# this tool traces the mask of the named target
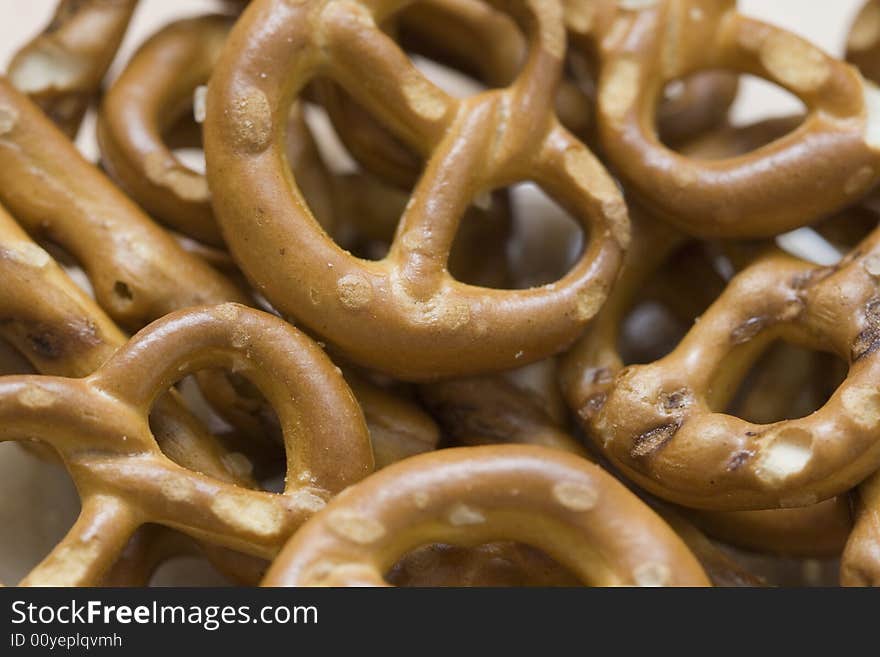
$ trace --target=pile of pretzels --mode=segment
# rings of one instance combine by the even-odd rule
[[[880,25],[880,0],[869,0],[852,26],[844,62],[788,31],[744,16],[731,0],[226,0],[217,14],[178,20],[150,36],[111,81],[108,71],[137,10],[138,0],[59,0],[52,22],[14,56],[0,84],[0,437],[63,465],[76,485],[82,508],[72,529],[19,584],[79,586],[146,585],[164,562],[185,555],[202,557],[233,583],[278,586],[643,586],[880,585],[880,195]],[[742,126],[729,118],[741,75],[759,76],[801,99],[805,113]],[[72,142],[93,109],[101,160],[92,165]],[[204,149],[204,172],[183,154]]]

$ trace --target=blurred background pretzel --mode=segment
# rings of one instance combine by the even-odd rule
[[[30,234],[58,244],[71,254],[87,273],[99,304],[122,327],[135,330],[174,310],[200,304],[231,301],[245,302],[248,298],[238,287],[198,258],[188,254],[166,233],[157,226],[92,165],[85,160],[68,140],[37,107],[4,79],[0,79],[0,191],[0,199]]]
[[[104,164],[115,180],[152,215],[190,237],[215,246],[222,246],[223,242],[211,211],[208,184],[203,174],[192,170],[176,158],[162,137],[188,113],[193,111],[194,94],[199,86],[207,83],[233,21],[229,16],[214,15],[182,20],[167,26],[144,43],[109,90],[102,102],[98,128],[98,138]],[[196,105],[197,118],[203,118],[203,98]]]
[[[88,106],[98,94],[103,79],[119,47],[137,4],[137,0],[59,0],[53,17],[43,32],[18,51],[10,63],[7,74],[15,87],[35,100],[51,119],[70,137],[75,137]]]
[[[513,87],[455,101],[424,78],[389,39],[376,29],[370,10],[353,3],[331,3],[319,14],[316,3],[293,7],[269,0],[252,3],[235,27],[209,87],[205,139],[209,178],[219,219],[232,252],[252,282],[283,313],[298,318],[357,363],[409,379],[427,379],[533,362],[564,347],[602,303],[629,235],[625,207],[615,185],[587,149],[559,125],[551,110],[534,101],[556,89],[565,42],[559,7],[551,2],[525,10],[534,27],[529,60]],[[411,198],[389,255],[380,262],[356,261],[327,240],[283,171],[278,136],[284,129],[275,119],[287,112],[287,99],[319,72],[332,77],[423,154],[434,154]],[[521,178],[534,178],[573,211],[590,232],[590,241],[571,273],[553,285],[522,291],[500,291],[463,285],[446,274],[445,263],[462,213],[476,195]],[[281,71],[256,70],[266,54],[286,62],[295,49],[303,66]],[[374,7],[380,22],[391,8]],[[248,240],[238,239],[244,230],[251,232]],[[249,36],[259,31],[259,43]]]
[[[582,582],[603,585],[703,585],[709,583],[698,563],[673,532],[641,502],[602,470],[575,456],[541,447],[506,446],[450,449],[416,457],[387,468],[341,494],[294,537],[270,569],[263,584],[292,586],[384,584],[384,575],[400,555],[423,544],[441,541],[475,546],[497,539],[517,540],[538,547],[573,572]],[[619,523],[620,516],[630,518],[625,530]]]
[[[620,9],[607,25],[607,31],[597,33],[600,67],[597,118],[603,150],[613,167],[635,194],[669,221],[692,234],[708,236],[764,237],[797,228],[848,205],[876,183],[880,153],[875,112],[876,90],[855,71],[804,40],[781,29],[737,14],[734,0],[690,0],[686,2],[662,1],[632,10]],[[793,132],[744,157],[704,163],[678,154],[659,142],[653,123],[656,103],[665,84],[696,71],[710,69],[730,69],[769,79],[795,94],[808,106],[807,118]]]
[[[373,458],[362,414],[338,371],[313,343],[277,318],[233,304],[173,313],[137,335],[95,373],[83,379],[25,376],[0,378],[0,404],[4,440],[41,439],[57,449],[82,495],[83,507],[76,525],[56,549],[25,579],[24,583],[76,584],[95,580],[111,566],[137,527],[147,521],[164,524],[199,538],[265,558],[271,558],[291,532],[332,495],[372,471]],[[283,495],[242,488],[175,465],[159,451],[145,418],[155,399],[180,377],[204,366],[232,366],[254,382],[277,408],[286,436],[288,475]],[[336,409],[331,424],[323,413],[327,407]]]

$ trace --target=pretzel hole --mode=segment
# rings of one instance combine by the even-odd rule
[[[808,110],[806,104],[796,95],[787,89],[775,83],[756,76],[744,74],[741,78],[740,92],[731,109],[731,118],[734,125],[739,126],[746,125],[767,119],[793,116],[804,117]]]
[[[256,387],[241,376],[222,370],[207,370],[183,378],[172,386],[181,396],[187,408],[220,445],[223,451],[220,461],[224,479],[232,479],[239,485],[259,490],[269,490],[260,483],[278,474],[285,467],[284,450],[280,435],[280,426],[275,412]],[[186,467],[166,446],[175,446],[174,425],[166,423],[159,414],[151,412],[149,417],[151,429],[163,453],[171,459]]]
[[[525,63],[527,41],[517,23],[506,13],[486,6],[484,12],[473,25],[467,19],[448,14],[443,6],[431,3],[417,2],[401,10],[395,17],[397,40],[417,67],[432,81],[453,96],[464,98],[486,90],[488,86],[501,86],[509,84],[518,76]],[[449,38],[450,33],[460,38]]]
[[[846,377],[847,364],[834,354],[806,349],[783,341],[777,340],[766,350],[745,375],[731,400],[724,408],[716,409],[756,424],[768,424],[805,417],[823,407]]]
[[[204,175],[206,171],[206,167],[205,154],[203,148],[199,147],[183,147],[172,150],[172,155],[188,169],[199,174]]]
[[[386,575],[385,580],[396,586],[422,587],[431,586],[514,587],[579,586],[580,582],[573,573],[541,550],[522,543],[500,542],[468,547],[444,544],[430,544],[419,547],[402,556]]]
[[[19,582],[51,552],[73,526],[79,513],[80,504],[75,485],[51,447],[41,442],[22,444],[5,442],[0,444],[0,519],[4,530],[0,535],[0,581],[8,585]],[[41,451],[31,451],[31,446]]]
[[[233,582],[218,571],[206,558],[199,556],[177,556],[166,560],[157,567],[150,579],[148,586],[153,587],[199,587],[232,586]]]
[[[510,188],[513,222],[512,236],[506,248],[511,270],[517,274],[510,286],[514,289],[521,289],[553,283],[564,277],[577,262],[589,237],[572,215],[534,183],[528,182],[515,185]]]

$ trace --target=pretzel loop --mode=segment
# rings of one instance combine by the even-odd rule
[[[232,23],[230,17],[211,15],[180,21],[170,25],[156,34],[141,47],[103,100],[97,128],[103,163],[113,177],[152,215],[186,235],[213,245],[223,244],[211,211],[209,190],[204,176],[190,169],[176,157],[162,138],[191,106],[194,89],[208,81]]]
[[[527,446],[451,448],[392,465],[338,496],[294,537],[271,567],[264,584],[302,586],[327,585],[386,585],[383,576],[402,554],[422,545],[440,542],[471,546],[499,540],[515,540],[540,548],[587,583],[599,585],[704,585],[708,583],[700,566],[677,536],[652,512],[620,484],[593,464],[556,450]],[[621,516],[630,519],[624,528],[619,523]]]
[[[876,183],[880,165],[876,90],[853,69],[795,35],[736,13],[734,0],[669,0],[635,12],[622,11],[602,40],[598,114],[601,140],[611,163],[636,193],[671,222],[690,233],[703,236],[758,237],[774,235],[804,225],[849,204]],[[701,161],[679,155],[660,143],[652,123],[661,90],[668,82],[704,69],[727,69],[756,75],[776,83],[798,96],[808,107],[807,119],[793,132],[745,156],[713,162]]]
[[[767,256],[740,274],[670,355],[655,363],[627,368],[618,375],[605,403],[591,421],[598,442],[610,458],[643,486],[663,497],[691,507],[724,510],[806,506],[850,489],[876,470],[880,452],[877,436],[880,403],[874,382],[879,374],[877,284],[874,275],[880,237],[876,231],[838,267],[823,270],[778,253]],[[835,354],[851,364],[847,378],[823,407],[808,417],[760,426],[712,410],[713,398],[726,399],[756,358],[776,337]]]
[[[209,174],[219,220],[230,247],[248,276],[279,310],[297,318],[339,347],[348,358],[371,368],[414,380],[500,369],[537,360],[564,348],[598,309],[607,294],[628,238],[628,218],[619,191],[592,153],[561,127],[544,100],[557,88],[565,36],[557,3],[505,4],[504,8],[522,19],[533,38],[528,63],[512,86],[458,102],[425,80],[392,41],[375,28],[399,3],[308,2],[294,6],[275,0],[259,0],[237,24],[210,85],[205,140]],[[284,116],[295,94],[316,75],[330,75],[400,137],[431,158],[400,223],[389,257],[379,262],[357,260],[331,243],[312,217],[284,165],[281,149]],[[557,283],[527,290],[501,291],[466,285],[451,278],[445,264],[461,214],[477,193],[531,176],[574,213],[589,232],[590,242],[576,266]],[[271,61],[297,62],[284,72],[264,64]]]
[[[371,472],[374,460],[362,414],[342,378],[317,345],[272,316],[232,304],[174,313],[138,334],[94,374],[82,380],[28,375],[0,378],[0,440],[40,439],[56,447],[69,470],[83,500],[83,516],[68,536],[28,581],[54,581],[57,571],[52,564],[73,563],[82,567],[82,576],[92,578],[110,566],[138,525],[148,522],[159,523],[204,540],[264,558],[271,558],[296,528],[331,496]],[[283,495],[247,489],[177,466],[159,451],[146,417],[154,399],[176,380],[201,367],[231,366],[253,381],[275,406],[283,427],[289,470]],[[114,532],[96,535],[97,527],[108,523]],[[334,409],[333,422],[327,422],[326,408]]]

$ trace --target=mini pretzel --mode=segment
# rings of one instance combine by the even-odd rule
[[[17,52],[9,66],[8,75],[14,86],[34,99],[55,123],[69,136],[75,136],[89,104],[98,93],[102,80],[118,49],[138,0],[59,0],[54,16],[43,32]]]
[[[593,414],[601,407],[623,365],[617,346],[620,323],[639,290],[666,277],[654,275],[662,262],[684,243],[683,236],[662,226],[642,211],[634,213],[635,236],[616,287],[602,311],[582,338],[561,364],[562,387],[571,408],[578,410],[582,426],[589,434]],[[823,556],[839,551],[852,524],[846,498],[824,501],[814,507],[762,511],[689,514],[700,526],[712,535],[748,548],[784,554]],[[682,152],[692,157],[708,160],[735,157],[775,138],[790,128],[796,120],[786,118],[762,122],[750,126],[715,130],[682,146]],[[689,285],[687,294],[682,294],[682,282],[671,282],[672,291],[665,299],[680,306],[682,302],[694,301],[693,285]],[[682,317],[691,318],[706,306],[691,304]],[[704,274],[691,274],[688,280],[705,280]],[[792,381],[793,386],[803,389],[801,382]]]
[[[4,210],[0,207],[0,295],[0,334],[40,373],[56,376],[81,377],[93,373],[126,341],[126,337],[87,295],[81,291],[48,254],[27,236]],[[186,410],[174,395],[165,395],[158,400],[152,418],[160,444],[171,459],[187,467],[230,481],[237,479],[220,447]]]
[[[164,28],[144,43],[109,90],[102,103],[98,127],[98,136],[103,162],[114,179],[151,214],[190,237],[214,245],[223,243],[211,211],[209,191],[205,177],[179,162],[161,137],[192,107],[194,89],[207,82],[233,21],[227,16],[205,16],[175,22]]]
[[[209,88],[205,140],[209,177],[220,222],[232,252],[252,282],[283,313],[300,319],[356,363],[406,379],[425,379],[501,369],[538,360],[563,348],[595,313],[606,296],[628,237],[627,210],[615,185],[589,151],[561,127],[549,109],[538,102],[556,89],[565,44],[559,6],[552,2],[516,8],[532,36],[533,47],[523,72],[513,86],[458,102],[425,80],[392,41],[376,29],[373,16],[383,20],[393,8],[341,0],[329,3],[307,2],[294,6],[275,0],[253,2],[232,32]],[[405,213],[389,256],[378,262],[359,261],[329,242],[309,212],[284,167],[280,138],[289,101],[311,77],[320,74],[333,78],[422,155],[433,155]],[[590,241],[571,273],[554,284],[528,290],[491,290],[462,284],[450,278],[444,267],[462,213],[476,195],[530,176],[568,207],[589,231]],[[263,66],[265,58],[298,64],[284,71]]]
[[[736,12],[734,0],[667,0],[632,11],[621,9],[599,45],[601,65],[598,93],[598,120],[600,137],[607,156],[626,184],[651,208],[688,233],[706,236],[743,237],[769,236],[804,225],[848,205],[875,184],[880,168],[878,120],[875,116],[876,90],[852,68],[830,57],[802,39],[779,28],[746,18]],[[809,107],[806,119],[794,132],[744,157],[712,162],[699,161],[679,155],[660,143],[652,123],[659,93],[668,82],[706,68],[728,69],[764,77],[797,95]]]
[[[510,83],[524,58],[526,45],[514,21],[478,0],[430,0],[407,6],[395,19],[391,30],[408,50],[421,54],[466,72],[489,85],[499,86]],[[385,130],[361,107],[343,94],[337,85],[320,80],[317,84],[317,93],[342,141],[357,161],[374,174],[405,188],[413,184],[419,158]],[[724,73],[706,72],[683,81],[678,94],[666,99],[658,110],[658,130],[665,143],[681,143],[722,123],[735,97],[738,85],[736,76]],[[561,122],[579,137],[591,131],[592,103],[579,88],[564,79],[558,91],[556,106]],[[583,37],[577,31],[578,21],[572,18],[567,25],[576,38]],[[566,19],[578,11],[572,6],[567,6]],[[591,76],[581,86],[592,87],[594,82]]]
[[[26,235],[0,207],[0,276],[4,283],[0,291],[0,335],[14,345],[17,359],[2,369],[1,374],[16,374],[32,371],[30,365],[43,374],[75,377],[88,375],[100,367],[126,340],[124,335],[88,296],[84,294],[47,254]],[[174,391],[159,398],[150,416],[150,423],[162,451],[175,463],[218,479],[248,486],[254,485],[250,475],[239,466],[241,455],[227,453],[186,409]],[[215,566],[230,577],[253,583],[261,577],[254,577],[255,566],[245,558],[211,546],[200,546]],[[42,443],[26,443],[25,447],[45,458],[58,457]],[[143,549],[155,551],[155,547],[142,540],[137,543]],[[99,580],[83,580],[81,584],[98,585]]]
[[[768,255],[739,274],[672,353],[654,364],[627,368],[618,375],[606,400],[591,421],[591,433],[606,455],[631,478],[659,496],[695,508],[726,510],[805,506],[850,489],[876,470],[880,453],[875,434],[879,417],[873,380],[878,362],[874,349],[876,282],[874,275],[880,232],[874,231],[839,267],[819,268],[777,252]],[[761,426],[711,411],[712,400],[732,390],[758,354],[777,337],[820,350],[832,351],[851,365],[846,380],[823,407],[806,418]]]
[[[138,329],[150,321],[180,308],[206,303],[247,300],[239,289],[198,258],[189,255],[169,236],[154,224],[100,172],[82,158],[73,145],[43,114],[39,109],[0,77],[0,199],[29,233],[61,245],[76,258],[88,275],[100,305],[113,319],[126,328]]]
[[[385,585],[383,576],[401,555],[421,545],[440,542],[472,546],[499,540],[514,540],[537,547],[575,574],[582,582],[595,585],[667,585],[692,586],[709,584],[704,573],[683,543],[659,518],[609,475],[583,459],[551,449],[529,446],[453,448],[415,457],[389,467],[340,494],[294,536],[272,566],[263,584],[271,586],[306,586]],[[619,523],[622,516],[628,519],[625,527]]]
[[[0,378],[0,436],[4,441],[38,438],[53,446],[61,455],[82,497],[82,514],[69,534],[23,583],[75,584],[96,579],[114,562],[136,528],[147,521],[169,526],[195,537],[256,556],[270,559],[295,529],[331,496],[371,472],[374,462],[362,414],[337,370],[316,345],[276,317],[233,304],[173,313],[138,334],[95,373],[83,379],[30,376]],[[254,382],[276,408],[284,430],[288,469],[285,493],[275,494],[245,489],[177,466],[160,452],[145,418],[154,400],[176,380],[204,367],[231,367]],[[334,409],[333,422],[327,422],[327,408]]]

